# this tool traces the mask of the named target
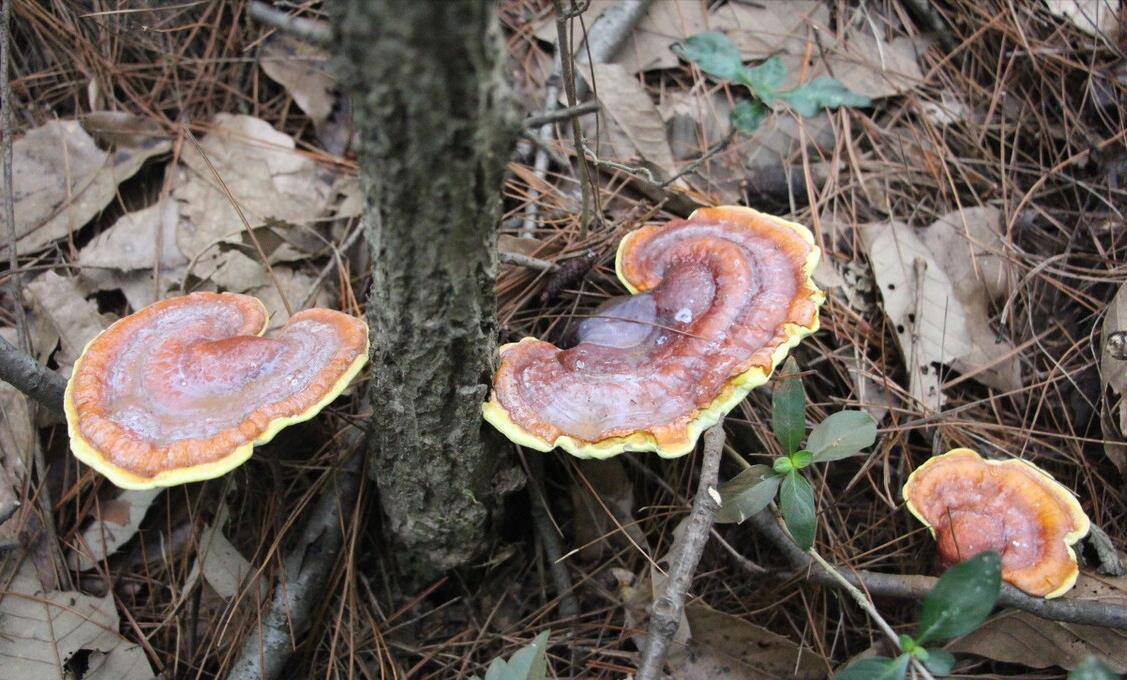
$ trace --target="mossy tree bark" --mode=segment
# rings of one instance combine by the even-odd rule
[[[402,568],[420,579],[466,562],[481,548],[493,500],[490,492],[498,451],[484,442],[480,406],[487,394],[496,337],[494,286],[497,264],[495,242],[504,166],[515,144],[517,124],[502,74],[501,42],[493,3],[477,0],[345,0],[336,19],[338,61],[344,90],[350,96],[360,140],[359,161],[366,194],[365,229],[373,259],[373,279],[367,314],[372,331],[371,401],[374,407],[372,468],[391,535],[399,542],[397,554]]]

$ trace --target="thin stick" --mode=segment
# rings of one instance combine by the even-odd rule
[[[39,363],[27,353],[0,338],[0,379],[10,384],[24,394],[57,414],[63,414],[63,403],[66,380],[54,371]]]
[[[592,101],[552,112],[525,118],[522,122],[523,127],[528,128],[532,128],[572,119],[596,112],[600,110],[600,103]]]
[[[1063,622],[1101,626],[1127,630],[1127,607],[1093,600],[1047,599],[1030,596],[1003,582],[997,605],[1027,611],[1047,619]],[[837,567],[838,575],[854,586],[872,595],[892,598],[922,600],[938,582],[937,578],[927,576],[890,574],[861,570],[844,569]],[[806,553],[797,547],[771,514],[765,510],[747,520],[778,549],[797,572],[805,572],[805,578],[820,584],[840,587],[840,581],[828,573]]]
[[[540,271],[552,271],[559,267],[556,263],[531,256],[518,253],[503,251],[498,252],[499,259],[502,263],[520,266]]]
[[[0,376],[19,388],[15,381],[19,380],[26,387],[57,405],[55,410],[62,412],[62,392],[58,390],[58,381],[48,377],[30,356],[31,344],[23,298],[21,271],[18,264],[18,240],[14,206],[13,156],[11,113],[10,57],[11,53],[11,0],[4,0],[0,6],[0,125],[2,129],[2,158],[5,199],[5,218],[8,224],[8,243],[11,284],[14,301],[19,345],[22,353],[1,338],[0,352],[5,358],[0,369]],[[39,481],[35,499],[42,517],[45,534],[34,550],[46,549],[55,571],[50,584],[40,573],[41,584],[45,587],[62,583],[69,585],[70,577],[63,560],[57,537],[44,453],[37,436],[32,436],[29,457]],[[35,431],[36,411],[35,403],[28,400],[28,414],[33,432]]]
[[[844,578],[838,570],[821,556],[812,546],[807,552],[834,580],[851,595],[854,600],[878,626],[892,642],[897,649],[902,649],[898,635],[879,612],[867,595]],[[918,659],[913,656],[911,662],[916,673],[926,680],[934,680],[934,678]]]
[[[359,490],[364,450],[362,433],[347,435],[346,445],[355,449],[325,486],[311,509],[296,546],[284,557],[284,575],[280,575],[269,609],[262,615],[260,626],[247,639],[228,677],[232,680],[273,680],[285,670],[300,638],[312,624],[311,615],[326,596],[325,589],[343,540],[343,528],[356,501]]]
[[[681,546],[675,551],[665,592],[653,602],[646,644],[636,676],[637,680],[656,680],[662,676],[662,668],[669,646],[679,627],[684,608],[685,598],[709,535],[719,505],[713,497],[718,481],[719,466],[725,438],[722,420],[704,433],[703,459],[697,491],[681,540]]]
[[[556,14],[557,42],[564,88],[569,108],[577,108],[577,102],[573,55],[571,51],[568,28],[570,19],[575,14],[575,4],[572,0],[572,12],[565,12],[562,0],[553,0]],[[573,116],[570,120],[571,130],[579,166],[579,177],[582,200],[579,239],[585,241],[591,215],[592,178],[586,157],[581,151],[584,147],[578,118]]]
[[[646,14],[652,0],[621,0],[604,11],[588,32],[586,40],[591,64],[607,63],[616,54],[635,27]],[[543,114],[548,115],[558,109],[562,68],[562,57],[567,45],[557,45],[554,67],[547,84]],[[547,149],[550,145],[554,126],[549,123],[540,127],[536,134],[538,147],[533,166],[533,172],[538,180],[543,181],[547,174],[549,155]],[[539,209],[540,191],[530,186],[528,207],[520,232],[521,237],[533,237]],[[584,80],[576,88],[577,97],[586,96],[587,88]],[[586,64],[584,51],[579,60]]]
[[[290,15],[263,2],[256,0],[249,5],[249,16],[259,22],[285,33],[290,34],[319,46],[326,46],[331,44],[333,37],[331,28],[326,22]]]

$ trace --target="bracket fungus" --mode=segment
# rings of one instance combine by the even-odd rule
[[[516,443],[545,452],[557,446],[578,457],[605,458],[626,451],[654,451],[666,458],[691,452],[698,436],[744,399],[750,390],[764,383],[794,345],[819,328],[818,308],[825,298],[811,278],[821,253],[807,228],[741,206],[697,209],[688,219],[643,227],[628,234],[620,244],[615,265],[619,278],[632,295],[611,299],[578,326],[577,345],[567,350],[531,337],[502,347],[491,398],[483,407],[485,419]]]
[[[1079,572],[1073,545],[1088,533],[1090,522],[1075,496],[1047,473],[1023,459],[985,460],[974,450],[960,448],[932,458],[912,472],[902,490],[909,511],[927,526],[937,541],[940,560],[946,565],[959,562],[983,551],[992,550],[1002,555],[1002,579],[1031,595],[1053,598],[1062,595],[1074,585]]]
[[[254,446],[270,441],[283,427],[310,419],[343,391],[368,359],[368,331],[363,320],[329,309],[310,309],[294,314],[274,338],[261,337],[269,320],[265,307],[255,297],[226,293],[195,293],[155,303],[115,323],[88,343],[67,384],[64,403],[73,454],[123,488],[144,489],[215,478],[246,462]]]

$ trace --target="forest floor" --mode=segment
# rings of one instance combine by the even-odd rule
[[[1127,163],[1127,47],[1116,0],[655,0],[609,63],[575,64],[601,110],[579,117],[594,181],[586,207],[570,123],[527,129],[505,179],[497,292],[502,342],[533,336],[565,344],[584,315],[624,289],[615,276],[614,251],[625,232],[709,205],[744,204],[810,227],[824,253],[814,279],[827,293],[819,330],[792,352],[804,374],[811,422],[843,408],[867,410],[880,428],[871,450],[813,471],[820,553],[848,570],[936,576],[935,542],[900,499],[906,477],[929,457],[957,447],[1034,462],[1067,487],[1120,551],[1127,545],[1127,372],[1106,339],[1127,325],[1127,190],[1119,184]],[[362,313],[369,283],[349,108],[337,92],[325,50],[251,18],[249,1],[127,3],[14,0],[11,101],[19,266],[31,350],[65,376],[88,340],[111,322],[157,299],[194,290],[226,290],[260,296],[279,325],[291,310],[318,305]],[[301,528],[349,455],[349,425],[362,421],[360,384],[315,420],[289,429],[228,477],[156,492],[122,492],[68,455],[65,423],[0,382],[0,508],[22,501],[0,536],[0,678],[58,677],[59,663],[75,678],[225,678],[261,622],[294,545],[308,547]],[[378,500],[368,484],[344,510],[343,542],[283,677],[452,678],[474,675],[548,631],[549,678],[620,678],[634,671],[652,590],[697,487],[700,453],[670,460],[634,453],[595,463],[556,452],[542,456],[553,547],[530,522],[529,455],[514,448],[494,540],[478,561],[415,590],[406,586],[384,546]],[[843,593],[794,573],[775,545],[748,523],[719,525],[692,582],[687,619],[669,662],[674,678],[823,678],[859,655],[892,653],[878,625]],[[979,629],[951,643],[959,677],[1061,678],[1091,653],[1127,673],[1127,632],[1002,609]],[[726,34],[749,66],[776,56],[786,70],[781,90],[829,75],[869,102],[800,116],[786,106],[767,111],[755,130],[732,129],[731,112],[749,93],[679,57],[675,46],[709,30]],[[542,114],[549,102],[557,26],[548,0],[501,0],[499,12],[508,58],[505,70],[525,117]],[[728,448],[720,479],[780,452],[770,427],[771,391],[755,390],[726,420]],[[1127,578],[1099,575],[1095,551],[1080,544],[1081,582],[1068,597],[1127,606]],[[1,248],[0,335],[15,343],[20,322],[6,249]],[[875,606],[897,632],[911,632],[920,604],[876,595]],[[572,24],[577,44],[614,2],[594,0]],[[211,177],[205,154],[250,219],[258,246]],[[31,441],[39,444],[49,474],[43,487],[27,484]],[[277,4],[314,21],[326,21],[320,2]],[[562,564],[574,587],[561,594],[552,562]]]

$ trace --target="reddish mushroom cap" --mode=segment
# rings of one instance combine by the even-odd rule
[[[329,309],[311,309],[294,314],[274,338],[260,337],[268,322],[265,307],[254,297],[225,293],[197,293],[156,303],[116,322],[88,343],[67,384],[65,406],[72,452],[122,488],[144,489],[218,477],[247,460],[254,446],[270,441],[283,427],[309,419],[342,392],[368,359],[368,332],[363,320]]]
[[[633,295],[612,300],[578,326],[578,345],[566,351],[532,337],[502,347],[491,400],[483,406],[484,417],[514,442],[543,451],[559,446],[579,457],[606,457],[626,451],[654,451],[667,458],[690,452],[699,434],[739,403],[751,389],[764,383],[792,346],[818,328],[818,307],[825,298],[810,278],[821,254],[807,228],[741,206],[700,209],[688,219],[637,229],[621,241],[616,262],[619,277]]]
[[[1071,546],[1089,532],[1089,520],[1074,495],[1045,472],[1025,460],[1011,459],[1002,461],[984,460],[972,449],[956,449],[930,459],[911,474],[903,489],[903,496],[910,511],[927,526],[937,540],[940,559],[947,566],[989,549],[1001,554],[1003,579],[1029,594],[1051,598],[1062,595],[1073,586],[1079,573],[1076,556]]]

